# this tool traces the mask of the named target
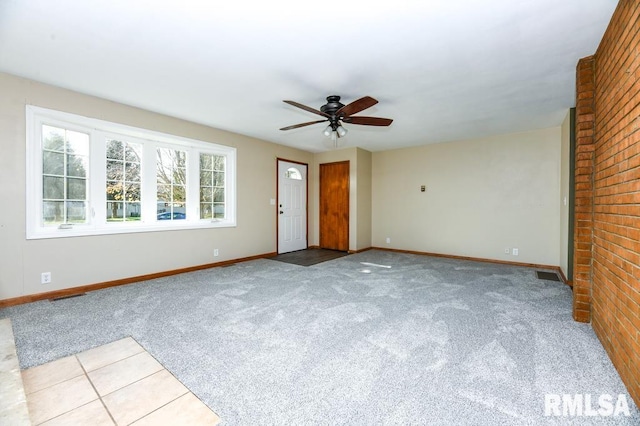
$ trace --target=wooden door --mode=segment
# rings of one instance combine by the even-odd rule
[[[319,233],[320,247],[323,248],[344,251],[348,251],[349,247],[349,173],[350,165],[349,161],[332,163],[320,164],[319,177],[320,192],[319,195],[319,225],[320,229]]]

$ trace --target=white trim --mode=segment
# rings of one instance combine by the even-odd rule
[[[236,227],[236,148],[177,136],[34,106],[26,105],[26,239],[74,237],[81,236],[209,228]],[[89,206],[87,224],[57,227],[47,227],[42,224],[42,161],[41,130],[42,124],[50,124],[90,134],[89,183],[87,189]],[[108,137],[143,144],[143,161],[141,168],[142,218],[140,222],[107,222],[105,183],[106,177],[105,141]],[[162,146],[187,151],[187,219],[176,221],[156,221],[155,157],[157,148]],[[199,156],[200,152],[226,156],[225,183],[225,219],[209,220],[199,219]]]

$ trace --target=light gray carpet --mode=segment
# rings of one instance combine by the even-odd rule
[[[0,317],[12,318],[21,365],[24,369],[131,335],[230,425],[354,424],[358,425],[397,424],[486,425],[567,424],[572,418],[544,417],[544,394],[558,394],[625,395],[632,411],[632,418],[576,418],[572,424],[640,424],[640,415],[590,326],[571,320],[571,290],[562,283],[537,279],[532,269],[386,252],[371,250],[306,268],[264,259],[93,292],[85,296],[54,302],[44,301],[0,310]]]

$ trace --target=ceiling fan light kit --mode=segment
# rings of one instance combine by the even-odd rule
[[[346,105],[340,103],[340,96],[334,95],[326,97],[327,103],[317,110],[294,101],[284,100],[283,102],[302,109],[309,112],[323,116],[325,119],[288,126],[279,130],[289,130],[323,122],[329,122],[323,133],[325,136],[330,137],[333,143],[333,148],[338,148],[338,138],[344,137],[347,134],[348,130],[342,126],[342,122],[352,124],[374,126],[388,126],[392,123],[393,119],[375,117],[353,116],[353,115],[378,103],[374,98],[367,96],[361,98]]]

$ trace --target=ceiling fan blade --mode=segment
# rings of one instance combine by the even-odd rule
[[[307,106],[294,101],[288,100],[284,100],[283,102],[302,109],[312,113],[317,114],[328,118],[331,116],[323,112]]]
[[[289,126],[279,129],[284,131],[286,130],[289,130],[306,126],[323,122],[327,121],[329,120],[316,120],[318,121],[307,122]]]
[[[344,116],[344,117],[352,115],[364,110],[378,103],[378,101],[372,97],[366,96],[361,98],[346,105],[336,112],[336,116]]]
[[[346,117],[342,120],[346,123],[353,124],[375,126],[389,126],[393,121],[392,119],[375,117],[369,117],[357,116],[355,117]]]

